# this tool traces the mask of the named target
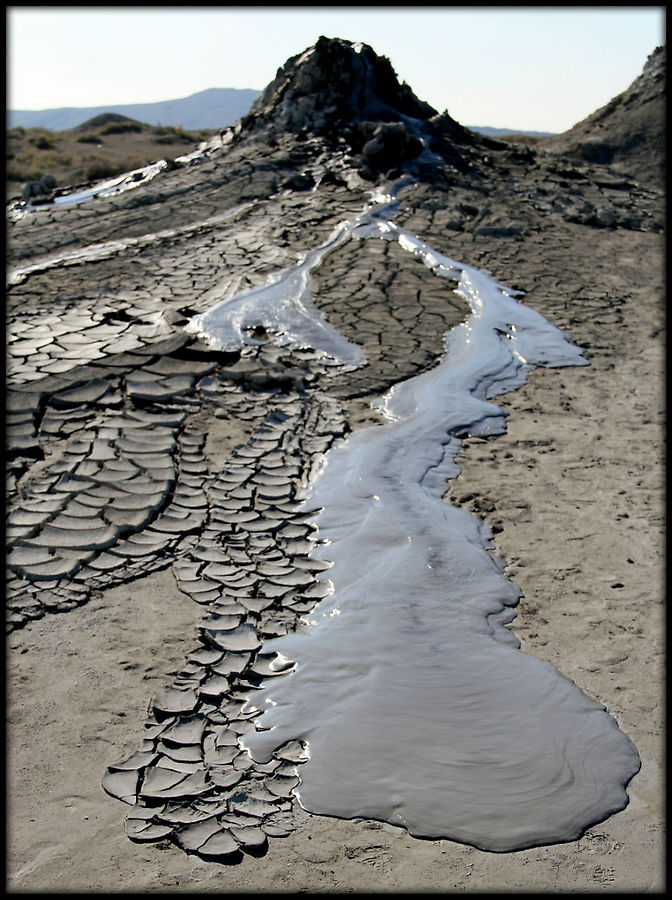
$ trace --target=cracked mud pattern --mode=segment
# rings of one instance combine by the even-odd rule
[[[280,189],[284,172],[320,167],[319,145],[259,151],[255,169],[242,153],[174,174],[170,191],[159,179],[122,197],[56,209],[10,223],[10,264],[25,271],[12,283],[7,302],[7,628],[14,631],[32,620],[78,607],[97,592],[170,566],[180,590],[195,603],[193,643],[181,672],[154,696],[136,754],[105,772],[104,790],[128,804],[127,833],[136,842],[169,840],[205,859],[236,860],[242,852],[263,853],[268,838],[291,832],[294,791],[305,752],[297,741],[281,747],[267,764],[255,763],[240,745],[240,738],[254,728],[255,715],[244,708],[263,680],[288,670],[286,659],[260,653],[261,641],[292,631],[325,593],[320,561],[308,557],[316,536],[297,500],[330,445],[366,417],[367,403],[395,383],[432,367],[443,352],[443,333],[463,319],[466,308],[419,262],[388,240],[349,241],[338,255],[328,256],[314,275],[314,303],[349,340],[363,346],[369,365],[348,374],[325,370],[309,351],[282,352],[268,344],[243,354],[211,352],[181,328],[192,315],[257,284],[316,244],[338,222],[361,210],[368,197],[360,184],[324,183],[317,198]],[[537,216],[582,223],[599,214],[624,227],[649,227],[645,195],[639,208],[633,193],[585,174],[583,193],[561,190],[566,173],[548,164],[544,184],[527,182],[512,160],[505,207],[521,214],[503,218],[485,187],[417,188],[403,225],[444,245],[497,237],[517,243]],[[209,462],[205,446],[214,425],[230,421],[246,438],[224,457]],[[123,245],[85,259],[59,260],[59,254],[120,239]],[[615,304],[600,314],[619,315]]]
[[[302,380],[320,370],[309,350],[288,358],[269,345],[242,354],[210,354],[178,328],[185,316],[125,302],[109,310],[99,305],[89,314],[72,305],[46,322],[37,314],[27,323],[15,318],[8,407],[9,479],[7,622],[10,630],[49,613],[63,612],[87,601],[92,593],[171,565],[179,588],[204,610],[183,672],[155,696],[138,752],[108,770],[102,784],[108,793],[132,805],[127,821],[128,836],[135,841],[156,841],[170,836],[181,848],[208,858],[235,858],[240,851],[259,852],[269,835],[283,836],[291,829],[292,789],[298,782],[296,767],[302,756],[302,747],[287,745],[274,763],[256,767],[238,744],[238,737],[254,726],[241,707],[262,679],[282,671],[283,663],[259,653],[262,639],[287,633],[329,588],[314,578],[322,564],[308,559],[313,528],[297,510],[296,495],[326,450],[347,427],[337,401],[306,389]],[[212,419],[235,419],[249,439],[209,472],[203,450]]]
[[[372,393],[381,394],[401,380],[434,367],[444,354],[444,334],[464,319],[466,304],[453,293],[418,258],[410,256],[397,242],[370,239],[349,242],[339,253],[328,256],[315,274],[315,304],[332,320],[339,320],[339,330],[347,339],[363,348],[368,361],[367,368],[332,377],[329,386],[330,393],[343,398],[350,398]]]
[[[188,351],[182,345],[176,354],[147,354],[145,366],[129,368],[127,354],[122,376],[110,374],[110,356],[105,373],[50,394],[42,378],[39,392],[13,391],[13,409],[27,423],[23,445],[39,456],[42,446],[50,448],[34,466],[19,467],[21,449],[16,451],[15,484],[8,521],[8,627],[12,629],[51,612],[63,612],[86,601],[96,591],[170,565],[180,589],[204,609],[185,666],[175,680],[155,695],[138,752],[108,770],[102,783],[107,792],[133,806],[127,821],[128,836],[137,841],[157,841],[169,836],[184,849],[211,859],[262,849],[268,835],[283,836],[291,829],[292,789],[297,784],[296,765],[302,758],[301,746],[286,745],[272,764],[256,766],[238,744],[238,737],[255,726],[242,706],[263,679],[283,672],[283,661],[259,652],[262,640],[286,633],[330,588],[314,576],[325,565],[309,559],[314,529],[297,510],[296,496],[329,446],[347,427],[338,403],[325,395],[307,393],[260,374],[274,357],[274,347],[265,347],[225,368],[213,359],[183,358]],[[241,419],[250,439],[235,448],[224,467],[209,474],[204,455],[208,419]]]
[[[269,404],[271,409],[246,445],[237,449],[225,469],[207,485],[213,513],[197,539],[191,541],[172,565],[180,589],[205,609],[188,663],[172,684],[155,696],[141,749],[128,760],[110,768],[102,783],[109,793],[133,805],[127,819],[128,836],[137,841],[173,838],[182,848],[210,859],[261,848],[269,836],[284,836],[291,830],[292,790],[298,783],[296,765],[304,755],[298,742],[286,744],[271,763],[257,766],[239,746],[239,737],[254,728],[253,715],[244,711],[245,702],[263,679],[283,673],[288,664],[274,654],[260,653],[260,641],[293,630],[301,613],[311,608],[328,588],[314,578],[320,564],[308,559],[313,529],[295,509],[296,488],[309,476],[310,466],[343,430],[343,421],[332,401],[301,404],[296,396],[286,395]]]
[[[217,298],[263,282],[266,273],[293,259],[287,245],[297,234],[286,230],[268,241],[269,216],[262,220],[251,205],[237,220],[231,216],[214,236],[208,226],[138,244],[72,266],[53,255],[14,280],[8,302],[8,403],[7,628],[11,631],[45,615],[67,612],[107,588],[170,566],[180,590],[198,605],[192,646],[181,672],[153,697],[137,752],[106,770],[102,787],[130,806],[126,833],[135,842],[170,840],[202,858],[235,861],[242,852],[263,853],[268,837],[288,835],[292,828],[293,791],[305,753],[299,742],[286,743],[268,764],[258,764],[240,747],[239,738],[254,727],[254,716],[243,708],[263,680],[287,670],[288,661],[260,652],[261,641],[290,632],[330,588],[316,577],[327,564],[309,558],[316,534],[296,501],[329,447],[350,428],[343,403],[362,403],[398,379],[432,366],[441,353],[442,333],[464,315],[459,302],[442,303],[432,294],[434,278],[418,263],[408,274],[400,265],[402,253],[383,241],[351,242],[345,257],[325,268],[315,286],[315,302],[365,346],[370,361],[353,385],[307,350],[281,351],[269,344],[229,354],[212,352],[182,330],[187,319]],[[247,439],[210,463],[204,448],[214,421],[225,427],[228,419]],[[328,216],[309,208],[294,219],[307,243]],[[364,291],[343,281],[343,267],[366,272]],[[86,222],[86,210],[63,210],[50,215]],[[282,201],[285,213],[307,208],[290,195]],[[334,210],[341,219],[357,207],[350,197]],[[81,238],[89,246],[100,244],[101,228]],[[401,342],[403,354],[392,354],[388,345]]]

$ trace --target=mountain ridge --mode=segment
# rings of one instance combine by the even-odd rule
[[[107,113],[115,113],[136,119],[148,125],[181,126],[186,129],[222,128],[233,124],[240,118],[249,113],[253,103],[263,92],[253,89],[209,88],[184,97],[150,103],[101,105],[93,107],[60,107],[37,110],[7,109],[8,128],[45,128],[52,131],[66,130],[78,127],[95,116]],[[469,130],[495,138],[513,134],[534,137],[547,137],[556,133],[535,130],[474,125],[465,125]]]
[[[290,156],[297,156],[297,139],[306,153],[306,140],[321,142],[324,153],[340,155],[367,182],[398,178],[403,174],[438,185],[453,183],[456,174],[467,175],[483,183],[492,179],[499,161],[508,154],[526,166],[566,155],[553,146],[554,137],[525,140],[516,133],[501,141],[463,126],[446,112],[440,113],[415,95],[408,85],[399,81],[390,61],[365,43],[321,36],[315,45],[287,60],[267,87],[256,97],[248,113],[228,127],[213,129],[202,151],[218,153],[226,146],[248,145],[250,153],[263,153],[265,149],[291,144]],[[591,218],[593,211],[589,204],[582,213],[570,199],[568,214]],[[23,135],[39,149],[50,141],[39,133]],[[315,183],[306,171],[297,171],[290,179],[302,184]],[[620,213],[608,213],[604,221],[619,220]],[[37,157],[46,174],[47,155]],[[660,136],[653,127],[651,136],[660,145]],[[161,141],[178,139],[179,135],[164,136]],[[77,142],[90,139],[86,135],[77,138]],[[645,72],[644,83],[651,77]],[[117,114],[106,112],[103,117]]]
[[[67,107],[39,110],[7,110],[8,128],[21,127],[41,127],[56,131],[74,128],[97,115],[108,113],[117,113],[150,125],[163,126],[180,126],[186,129],[221,128],[231,125],[248,112],[251,105],[260,92],[252,89],[210,88],[184,97],[150,103],[101,105],[93,107]]]

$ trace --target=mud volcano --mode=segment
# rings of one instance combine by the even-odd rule
[[[466,441],[503,435],[507,413],[492,400],[522,387],[535,367],[577,367],[589,362],[570,336],[530,306],[516,283],[501,284],[476,257],[476,248],[514,246],[557,228],[611,229],[647,235],[662,230],[659,195],[598,165],[479,137],[421,101],[367,45],[325,38],[287,62],[241,122],[171,166],[155,165],[140,177],[33,208],[20,203],[11,210],[8,315],[8,625],[18,635],[35,620],[74,610],[119,584],[138,584],[167,567],[193,613],[193,632],[183,637],[184,666],[154,694],[133,754],[106,763],[104,791],[127,804],[127,834],[135,843],[170,841],[205,860],[232,862],[268,851],[268,840],[292,834],[299,805],[315,815],[386,821],[422,838],[448,839],[496,853],[574,840],[628,804],[627,786],[641,765],[635,746],[607,710],[555,667],[520,649],[513,616],[522,592],[506,575],[489,524],[456,503],[452,489]]]

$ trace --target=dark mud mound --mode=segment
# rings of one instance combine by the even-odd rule
[[[649,56],[641,74],[626,91],[618,95],[602,107],[564,133],[541,142],[547,149],[594,164],[607,165],[629,174],[644,184],[661,187],[664,178],[666,133],[665,118],[665,92],[666,70],[665,47],[658,47]]]
[[[370,46],[335,38],[320,37],[314,46],[287,61],[253,105],[250,117],[266,119],[272,116],[277,127],[292,131],[310,130],[316,132],[330,130],[338,124],[354,124],[364,121],[401,121],[408,119],[426,120],[437,114],[430,105],[418,99],[407,84],[400,84],[389,60],[376,54]]]
[[[336,144],[345,142],[351,151],[355,153],[364,172],[377,173],[409,168],[409,162],[419,160],[426,148],[464,169],[461,154],[453,149],[454,144],[473,144],[477,137],[445,114],[439,115],[433,107],[418,98],[407,84],[400,83],[389,59],[376,54],[370,46],[337,38],[320,37],[314,46],[288,60],[255,102],[249,115],[240,122],[244,132],[252,130],[265,136],[290,133],[302,139],[315,135]]]

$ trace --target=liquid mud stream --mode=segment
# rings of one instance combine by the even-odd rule
[[[299,768],[301,782],[295,791],[303,807],[312,813],[385,820],[421,837],[451,839],[491,851],[507,851],[579,838],[586,828],[626,806],[626,786],[639,767],[638,753],[607,712],[547,663],[521,652],[515,635],[507,628],[520,595],[493,555],[489,527],[443,500],[447,480],[458,476],[459,435],[492,435],[505,431],[505,414],[490,399],[522,385],[532,367],[587,364],[560,331],[485,273],[444,256],[390,221],[396,201],[388,201],[339,226],[325,243],[266,285],[233,298],[191,321],[189,328],[222,348],[254,343],[258,325],[279,343],[322,350],[326,357],[352,367],[364,363],[363,353],[332,328],[310,303],[310,270],[349,237],[395,240],[439,275],[453,281],[472,309],[470,317],[445,337],[445,357],[435,369],[397,385],[375,404],[387,422],[355,432],[327,454],[321,473],[307,491],[302,509],[313,512],[320,540],[311,556],[333,564],[320,576],[331,581],[332,592],[315,607],[303,629],[265,643],[263,650],[296,662],[292,672],[267,682],[254,699],[259,731],[244,736],[243,743],[255,761],[264,764],[281,745],[296,739],[306,742],[308,758]]]

